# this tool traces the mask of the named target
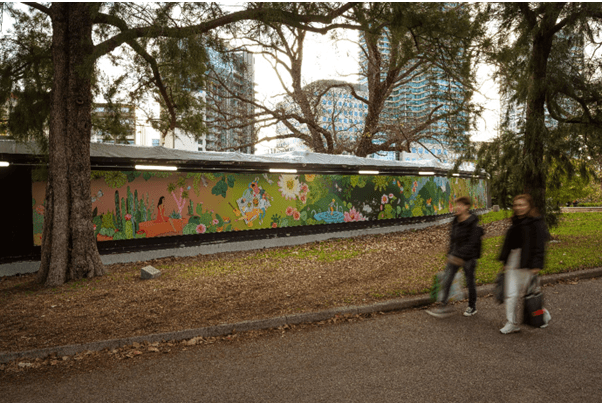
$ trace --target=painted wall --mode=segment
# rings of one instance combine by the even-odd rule
[[[165,236],[227,232],[250,229],[271,228],[388,219],[450,213],[453,209],[454,198],[470,195],[475,209],[486,207],[487,192],[485,180],[473,180],[461,178],[396,176],[257,174],[93,171],[91,185],[91,217],[97,240],[102,241]],[[34,229],[34,245],[40,245],[44,213],[44,196],[45,182],[37,181],[32,183],[32,210]]]

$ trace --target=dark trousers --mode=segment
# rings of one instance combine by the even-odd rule
[[[464,262],[463,268],[465,275],[468,291],[469,303],[469,307],[476,308],[476,300],[477,296],[476,291],[475,276],[476,260],[472,259]],[[443,304],[447,303],[452,282],[460,266],[449,263],[448,262],[445,271],[445,276],[442,287],[444,297]]]

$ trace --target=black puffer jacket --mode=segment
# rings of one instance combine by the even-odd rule
[[[471,214],[464,222],[459,222],[457,216],[453,219],[450,236],[450,244],[448,254],[466,260],[474,259],[480,257],[481,239],[483,232],[482,228],[478,226],[478,217],[473,214]]]
[[[521,218],[514,216],[512,219],[512,226],[508,229],[502,250],[499,257],[499,261],[506,263],[510,252],[513,248],[521,248],[521,252],[520,269],[543,269],[545,256],[545,245],[551,236],[542,217],[527,217]]]

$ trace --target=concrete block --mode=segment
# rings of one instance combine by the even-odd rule
[[[157,269],[151,266],[147,266],[141,269],[141,279],[154,279],[160,276],[161,272]]]
[[[499,205],[493,205],[492,207],[492,211],[495,212],[499,212],[500,210],[500,209]]]

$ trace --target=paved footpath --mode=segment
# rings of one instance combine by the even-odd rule
[[[499,333],[504,317],[504,307],[496,305],[492,298],[478,298],[478,315],[463,318],[464,302],[456,305],[457,314],[447,319],[435,319],[418,308],[392,313],[354,323],[326,325],[319,328],[295,331],[279,337],[270,336],[244,340],[237,344],[190,347],[186,350],[150,359],[130,360],[84,373],[66,371],[42,375],[27,372],[23,379],[9,379],[0,373],[0,398],[4,402],[598,402],[602,402],[602,278],[580,280],[575,284],[558,284],[544,288],[546,303],[553,317],[550,327],[543,329],[523,328],[520,333],[505,336]]]

